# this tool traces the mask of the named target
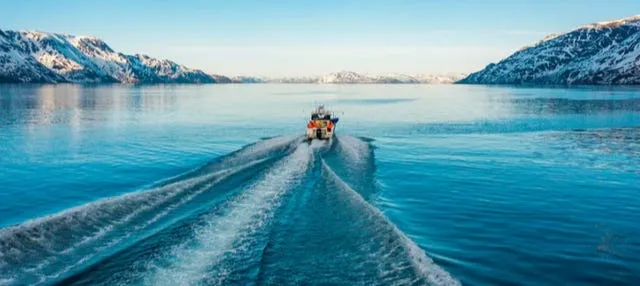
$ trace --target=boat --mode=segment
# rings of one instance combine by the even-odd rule
[[[334,113],[330,111],[325,109],[324,105],[318,105],[315,110],[311,114],[311,118],[307,125],[306,136],[308,140],[318,139],[323,140],[328,140],[333,138],[337,122],[339,121],[339,117],[334,117]]]

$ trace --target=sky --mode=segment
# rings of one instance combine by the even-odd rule
[[[176,1],[154,0],[94,0],[90,1],[70,0],[22,0],[4,2],[0,11],[0,30],[32,30],[79,35],[89,35],[101,38],[115,50],[129,54],[139,53],[170,60],[214,74],[268,76],[310,76],[345,70],[374,74],[395,73],[413,74],[424,73],[466,73],[476,71],[511,54],[524,46],[533,44],[549,34],[569,31],[585,24],[628,17],[640,13],[640,0],[565,0],[561,1],[543,0],[534,1],[524,0],[454,0],[340,1],[334,0],[316,1],[300,0],[296,1],[190,0]]]

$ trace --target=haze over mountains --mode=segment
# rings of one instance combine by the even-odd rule
[[[563,85],[625,85],[640,84],[640,15],[632,17],[611,21],[589,24],[567,33],[550,35],[532,46],[523,48],[500,62],[489,64],[485,69],[471,74],[458,83],[485,84],[528,84]]]

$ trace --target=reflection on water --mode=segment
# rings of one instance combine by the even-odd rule
[[[167,88],[156,86],[144,86],[136,87],[101,85],[97,86],[67,85],[29,85],[25,86],[13,85],[0,85],[0,125],[22,124],[33,125],[46,125],[59,124],[77,126],[84,122],[108,121],[119,120],[124,115],[133,111],[147,111],[170,112],[176,109],[178,95]]]

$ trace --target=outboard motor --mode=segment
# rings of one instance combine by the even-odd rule
[[[319,128],[317,128],[316,131],[316,135],[317,139],[322,139],[322,130]]]

